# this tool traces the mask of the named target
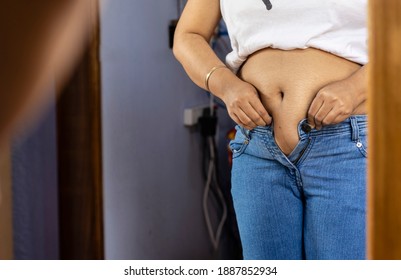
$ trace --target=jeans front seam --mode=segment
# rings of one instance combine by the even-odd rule
[[[297,168],[299,166],[305,161],[314,145],[316,138],[314,137],[309,137],[309,142],[306,147],[302,155],[298,160],[296,164]]]
[[[283,153],[278,148],[270,147],[269,142],[269,137],[270,136],[266,135],[262,138],[265,149],[267,149],[270,153],[275,161],[279,163],[282,167],[286,169],[287,176],[288,176],[294,180],[295,186],[291,183],[291,188],[293,193],[296,197],[300,198],[300,197],[302,193],[302,181],[300,177],[299,171]],[[281,158],[288,164],[286,165],[284,164],[278,159]]]

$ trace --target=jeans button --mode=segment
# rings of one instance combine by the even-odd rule
[[[312,128],[308,123],[304,122],[303,124],[302,122],[301,128],[305,133],[309,133],[312,129]]]

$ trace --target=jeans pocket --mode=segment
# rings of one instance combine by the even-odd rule
[[[231,150],[233,155],[231,156],[234,158],[238,157],[241,155],[242,155],[249,143],[249,138],[248,136],[244,134],[241,127],[237,126],[236,129],[237,131],[234,139],[230,141],[229,146]]]
[[[361,153],[366,159],[368,155],[367,150],[367,136],[365,135],[361,136],[360,137],[356,143],[356,146]]]

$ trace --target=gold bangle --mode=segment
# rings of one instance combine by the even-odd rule
[[[224,65],[214,66],[206,75],[205,78],[205,87],[208,92],[210,92],[209,85],[209,80],[212,74],[218,69],[222,68],[226,68],[228,67]]]

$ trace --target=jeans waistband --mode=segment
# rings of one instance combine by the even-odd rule
[[[331,135],[352,132],[352,140],[356,142],[359,138],[359,131],[367,129],[367,115],[353,115],[346,119],[342,122],[337,124],[323,126],[320,130],[313,129],[313,127],[310,131],[306,131],[302,128],[307,123],[307,119],[301,120],[298,124],[298,131],[300,140],[304,139],[308,137],[316,137],[326,135]],[[253,129],[252,132],[259,132],[264,133],[273,134],[274,123],[271,125],[262,127],[260,126]],[[249,135],[249,130],[244,132]]]
[[[302,155],[304,150],[308,143],[310,138],[323,137],[333,135],[346,134],[350,135],[352,141],[356,143],[360,141],[360,133],[366,133],[367,125],[367,115],[353,115],[342,122],[337,124],[324,126],[319,130],[309,128],[307,130],[303,125],[307,124],[307,119],[301,120],[298,125],[299,141],[297,145],[292,152],[288,156],[284,155],[276,144],[273,133],[274,124],[262,127],[261,126],[257,127],[250,131],[241,127],[242,132],[248,137],[251,138],[253,133],[267,136],[263,138],[272,154],[280,162],[284,165],[291,167],[295,164]]]

